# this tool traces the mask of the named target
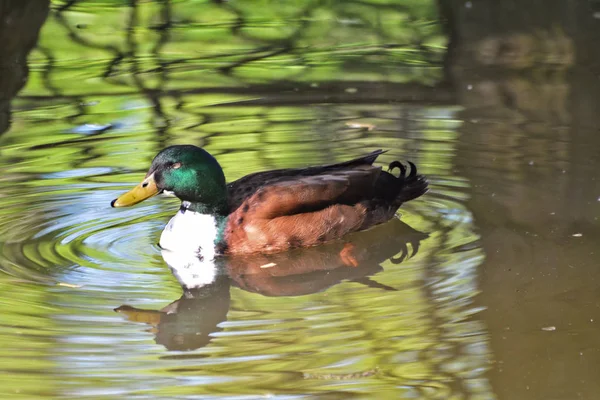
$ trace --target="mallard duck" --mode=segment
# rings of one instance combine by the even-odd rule
[[[307,247],[338,239],[351,232],[363,230],[390,220],[401,205],[424,194],[428,187],[427,179],[417,173],[415,165],[409,162],[410,174],[402,163],[395,161],[390,164],[387,173],[372,163],[385,151],[379,150],[342,163],[293,169],[281,169],[254,173],[227,184],[221,167],[215,158],[203,149],[192,145],[175,145],[162,150],[154,159],[144,180],[136,187],[111,202],[112,207],[131,206],[160,193],[177,196],[182,202],[180,209],[165,227],[159,242],[160,248],[175,251],[194,251],[203,259],[210,260],[219,255],[279,252],[298,247]],[[391,174],[396,167],[400,170],[398,176]]]

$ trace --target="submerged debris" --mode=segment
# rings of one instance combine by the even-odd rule
[[[85,135],[91,135],[101,133],[114,128],[113,124],[107,123],[109,124],[105,124],[85,123],[87,124],[80,125],[72,129],[70,132]]]
[[[365,129],[368,131],[372,131],[376,126],[373,124],[364,123],[356,122],[346,122],[345,125],[350,128],[355,129]]]
[[[548,327],[543,327],[542,330],[545,331],[555,331],[556,329],[556,327],[554,326],[546,326]]]
[[[323,374],[303,373],[303,378],[306,379],[333,380],[350,380],[360,378],[369,377],[375,375],[379,370],[378,366],[374,368],[369,370],[354,373],[344,374]]]
[[[58,282],[57,285],[58,286],[66,287],[71,288],[80,288],[83,286],[81,285],[73,284],[62,282]]]

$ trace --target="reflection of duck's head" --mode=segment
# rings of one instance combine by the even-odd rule
[[[165,228],[160,240],[161,247],[172,251],[199,252],[204,259],[211,259],[220,254],[234,255],[284,251],[295,248],[312,246],[339,239],[352,232],[363,230],[390,220],[401,205],[420,196],[427,191],[428,181],[416,172],[416,167],[410,163],[410,174],[404,165],[396,160],[389,165],[389,170],[400,169],[400,174],[396,176],[372,164],[383,151],[378,150],[364,156],[336,164],[259,172],[249,175],[227,185],[222,169],[216,159],[203,149],[190,145],[178,145],[166,148],[155,157],[145,178],[138,186],[114,200],[111,206],[118,207],[133,205],[159,193],[170,193],[182,200],[182,207]]]
[[[130,321],[142,322],[152,326],[156,343],[163,345],[169,350],[190,350],[203,347],[209,343],[212,338],[211,334],[220,331],[219,324],[227,319],[230,302],[230,282],[228,277],[224,275],[219,276],[215,275],[212,282],[196,289],[186,290],[180,299],[159,310],[150,310],[137,308],[125,305],[119,307],[114,310],[125,315]]]

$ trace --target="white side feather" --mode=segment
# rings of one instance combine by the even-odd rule
[[[195,253],[202,257],[206,261],[213,260],[215,256],[215,240],[218,234],[216,219],[212,215],[199,213],[189,210],[180,210],[169,222],[164,229],[159,242],[162,249],[177,252]]]

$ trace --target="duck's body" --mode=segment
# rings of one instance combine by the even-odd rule
[[[201,148],[189,146],[171,146],[157,155],[144,181],[135,189],[113,201],[112,206],[132,205],[160,192],[172,192],[182,200],[182,206],[163,231],[160,242],[161,247],[176,251],[196,251],[205,259],[224,254],[241,254],[282,251],[297,247],[306,247],[341,238],[348,233],[363,230],[391,219],[402,203],[416,198],[427,192],[427,181],[422,175],[418,175],[413,164],[408,175],[404,166],[398,162],[390,163],[390,168],[398,167],[401,171],[398,177],[371,164],[383,151],[379,150],[359,158],[337,164],[296,169],[285,169],[261,172],[249,175],[226,185],[222,170],[216,160]]]

